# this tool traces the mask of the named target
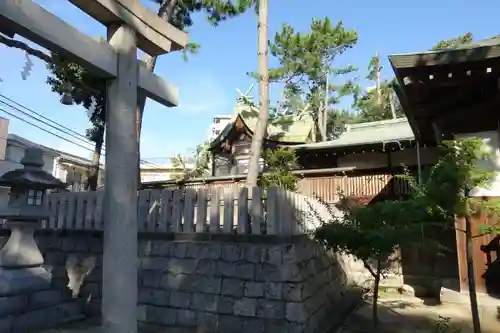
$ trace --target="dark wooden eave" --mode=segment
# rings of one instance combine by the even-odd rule
[[[485,40],[464,45],[451,49],[445,49],[437,51],[430,51],[417,53],[401,54],[388,56],[393,69],[398,69],[419,67],[438,66],[454,64],[458,64],[466,62],[471,62],[499,58],[500,56],[500,38],[499,36]]]
[[[399,88],[396,92],[417,139],[424,143],[432,145],[457,133],[483,131],[497,129],[498,119],[497,111],[500,106],[499,88],[500,72],[500,38],[496,37],[489,40],[460,47],[455,49],[404,55],[394,55],[389,58],[399,84]]]

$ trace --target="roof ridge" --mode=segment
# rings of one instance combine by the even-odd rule
[[[391,124],[404,123],[408,122],[407,118],[405,117],[399,117],[401,118],[388,119],[369,122],[359,123],[347,125],[349,126],[349,130],[365,128],[367,127],[380,126]]]

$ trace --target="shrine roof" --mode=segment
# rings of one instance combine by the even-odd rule
[[[360,146],[376,144],[385,144],[406,141],[410,141],[416,139],[406,117],[405,118],[394,119],[371,122],[357,124],[347,125],[345,132],[341,134],[338,138],[333,140],[313,143],[303,144],[293,146],[294,149],[308,150],[309,149],[321,149],[336,148],[353,146]]]
[[[284,115],[268,121],[266,140],[274,141],[280,143],[296,144],[310,142],[313,130],[314,124],[313,118],[307,115],[301,116]],[[239,101],[235,106],[233,115],[230,122],[224,128],[214,140],[210,143],[210,147],[213,148],[220,144],[229,134],[235,126],[238,119],[242,121],[247,131],[252,136],[257,126],[259,111],[257,107]]]
[[[390,62],[394,69],[420,67],[452,64],[496,58],[500,57],[500,36],[496,36],[491,38],[479,41],[433,51],[429,51],[401,54],[390,55],[389,58]]]

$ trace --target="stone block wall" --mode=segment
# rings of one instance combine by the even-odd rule
[[[139,280],[139,296],[138,313],[140,325],[153,331],[224,333],[229,332],[292,332],[325,332],[338,325],[360,299],[359,291],[349,284],[349,280],[335,256],[305,237],[292,238],[260,237],[253,236],[236,238],[231,235],[174,235],[141,234],[139,238],[138,268]],[[68,284],[84,305],[86,313],[92,315],[100,315],[102,251],[102,234],[89,232],[61,232],[57,233],[39,232],[37,239],[47,265],[53,271],[53,287],[66,291]]]
[[[341,321],[345,314],[349,312],[357,300],[358,294],[347,285],[347,277],[336,260],[315,243],[302,239],[293,241],[259,242],[248,241],[243,242],[205,241],[188,242],[184,241],[165,242],[158,240],[142,241],[140,257],[140,322],[150,325],[162,326],[185,327],[188,332],[326,332]]]

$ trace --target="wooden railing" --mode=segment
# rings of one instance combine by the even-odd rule
[[[308,198],[298,193],[276,189],[269,189],[265,193],[259,188],[253,188],[250,197],[248,188],[234,189],[186,189],[139,190],[138,203],[138,231],[157,233],[219,233],[269,235],[287,235],[300,234],[321,222],[320,216],[328,218],[323,207],[314,199]],[[41,223],[41,229],[92,230],[99,231],[104,230],[106,224],[103,213],[104,192],[65,192],[49,194],[45,204],[50,214],[50,219]]]

